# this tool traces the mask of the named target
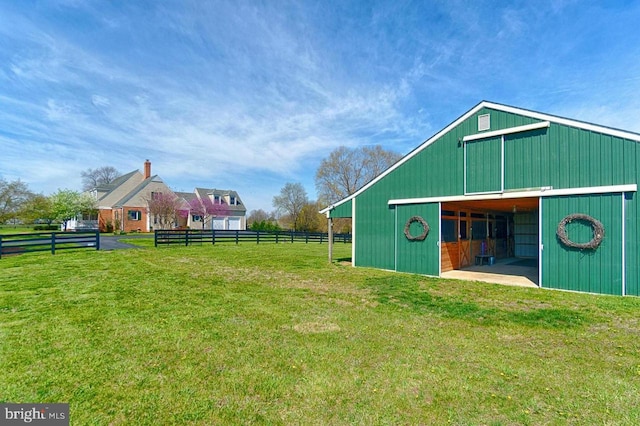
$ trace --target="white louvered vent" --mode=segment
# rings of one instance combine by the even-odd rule
[[[490,128],[490,114],[486,114],[482,115],[478,115],[478,131],[482,131],[489,130]]]

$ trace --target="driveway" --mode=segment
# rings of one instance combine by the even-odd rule
[[[101,234],[100,239],[100,250],[108,251],[113,250],[126,249],[139,248],[141,247],[130,244],[121,242],[118,240],[124,239],[141,238],[152,239],[154,235],[107,235]]]

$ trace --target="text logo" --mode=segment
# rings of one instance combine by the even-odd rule
[[[0,425],[20,425],[55,426],[69,426],[69,404],[63,403],[48,404],[34,403],[15,404],[9,403],[4,404],[0,404]]]

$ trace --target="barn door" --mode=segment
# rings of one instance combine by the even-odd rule
[[[429,204],[402,205],[396,206],[396,267],[397,271],[439,276],[440,272],[440,249],[439,245],[440,223],[440,208],[439,203],[427,203]],[[426,228],[428,226],[428,233],[424,235]]]
[[[497,192],[502,190],[503,163],[502,158],[502,148],[503,142],[501,136],[497,137],[468,141],[465,144],[465,194],[474,193]]]
[[[623,223],[622,194],[595,194],[593,195],[546,197],[542,198],[542,279],[541,283],[543,287],[606,294],[622,294],[623,282],[623,270],[622,229]],[[585,214],[601,222],[604,229],[604,237],[597,248],[593,249],[572,248],[562,241],[557,235],[558,226],[568,215]],[[574,220],[564,226],[569,243],[588,243],[594,236],[592,224],[584,220]]]

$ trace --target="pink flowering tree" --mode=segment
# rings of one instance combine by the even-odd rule
[[[178,217],[184,215],[183,203],[181,201],[174,193],[165,193],[157,192],[152,194],[151,198],[147,200],[149,213],[153,218],[157,228],[162,229],[169,229],[176,222]]]
[[[206,225],[211,222],[212,219],[219,216],[228,216],[229,210],[226,204],[219,203],[215,203],[208,197],[201,198],[195,197],[189,201],[190,215],[199,215],[201,219],[202,229],[204,230]]]

